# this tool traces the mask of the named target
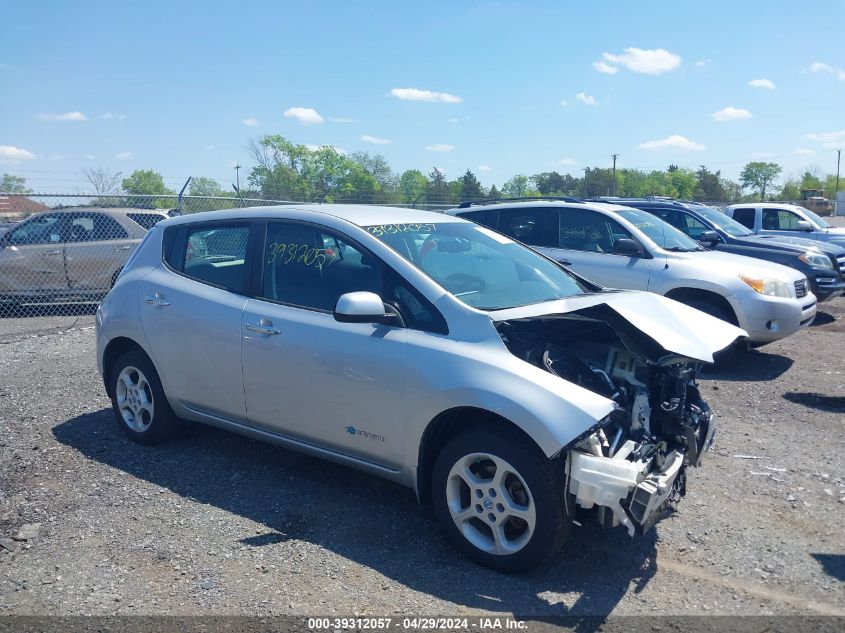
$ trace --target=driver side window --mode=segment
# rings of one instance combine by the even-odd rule
[[[10,244],[19,245],[53,244],[62,242],[62,218],[58,215],[44,215],[24,223],[10,232],[8,239]]]
[[[781,209],[763,209],[762,226],[763,230],[800,230],[798,224],[801,220],[800,216],[790,211]]]

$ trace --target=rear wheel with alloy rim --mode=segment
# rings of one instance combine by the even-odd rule
[[[517,438],[479,430],[470,430],[455,437],[445,446],[436,460],[432,480],[435,511],[445,530],[456,546],[482,565],[506,572],[519,572],[535,566],[559,550],[567,531],[566,503],[563,479],[554,466],[537,448]]]
[[[164,394],[158,374],[148,357],[142,352],[134,350],[120,356],[110,370],[111,388],[110,392],[114,413],[119,425],[132,440],[144,444],[152,444],[163,440],[171,436],[178,427],[178,419],[170,407]]]

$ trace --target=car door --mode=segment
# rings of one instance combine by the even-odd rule
[[[72,292],[81,296],[100,295],[108,291],[111,287],[117,274],[125,263],[138,240],[131,239],[126,229],[111,216],[96,212],[76,212],[71,214],[65,247],[65,255],[69,285]]]
[[[804,229],[800,228],[798,223],[806,220],[797,213],[786,209],[770,208],[763,207],[762,212],[761,221],[762,233],[792,236],[800,236],[808,232]]]
[[[348,291],[373,291],[384,297],[386,269],[382,263],[343,235],[317,225],[290,221],[271,221],[267,225],[259,293],[247,302],[242,321],[244,388],[250,424],[279,435],[387,467],[399,466],[403,459],[406,379],[406,328],[365,323],[340,323],[332,315],[338,298]]]
[[[252,256],[249,249],[252,223],[248,221],[194,223],[169,227],[165,236],[165,265],[157,267],[139,282],[140,316],[154,362],[164,382],[168,394],[195,411],[242,423],[247,420],[241,363],[241,319],[251,281]]]
[[[64,235],[66,231],[66,213],[45,213],[22,223],[3,237],[0,253],[0,295],[11,295],[21,297],[33,297],[54,294],[65,294],[69,288],[65,268],[63,247]]]
[[[617,239],[631,239],[639,243],[633,235],[618,222],[604,214],[590,209],[574,208],[564,208],[560,210],[558,247],[546,250],[546,254],[561,262],[569,262],[574,271],[599,284],[611,288],[618,288],[644,290],[648,289],[650,270],[649,260],[643,257],[635,257],[613,253],[613,246]]]

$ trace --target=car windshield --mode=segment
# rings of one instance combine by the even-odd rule
[[[558,265],[533,251],[494,231],[468,222],[446,222],[442,223],[398,224],[368,226],[362,227],[422,270],[448,291],[467,305],[484,310],[496,310],[549,301],[585,293],[587,289]]]
[[[714,208],[696,205],[692,208],[711,223],[732,237],[741,237],[753,235],[753,232],[730,217]]]
[[[616,210],[618,215],[627,220],[659,246],[667,250],[684,252],[689,251],[703,250],[697,243],[679,230],[648,212],[636,209]]]
[[[832,226],[823,218],[812,211],[808,209],[802,207],[801,210],[804,214],[810,218],[810,220],[820,228],[832,228]]]

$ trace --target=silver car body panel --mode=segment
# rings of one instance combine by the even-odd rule
[[[97,315],[97,347],[99,370],[103,374],[105,348],[118,337],[132,340],[148,353],[159,371],[167,397],[178,415],[274,442],[384,476],[416,489],[419,451],[427,426],[442,413],[462,407],[495,413],[521,428],[549,458],[590,430],[617,406],[611,400],[522,360],[508,351],[496,327],[502,320],[564,314],[604,304],[673,354],[704,362],[746,332],[673,301],[647,293],[621,291],[578,296],[568,299],[492,312],[469,307],[362,227],[381,223],[467,222],[459,218],[406,209],[313,205],[224,211],[171,218],[153,228],[116,285],[102,302]],[[319,224],[346,234],[373,252],[432,302],[448,323],[449,335],[375,324],[339,323],[328,313],[269,302],[214,288],[173,271],[162,262],[162,235],[167,226],[232,219],[292,219]],[[263,319],[278,333],[265,334],[246,327]]]

